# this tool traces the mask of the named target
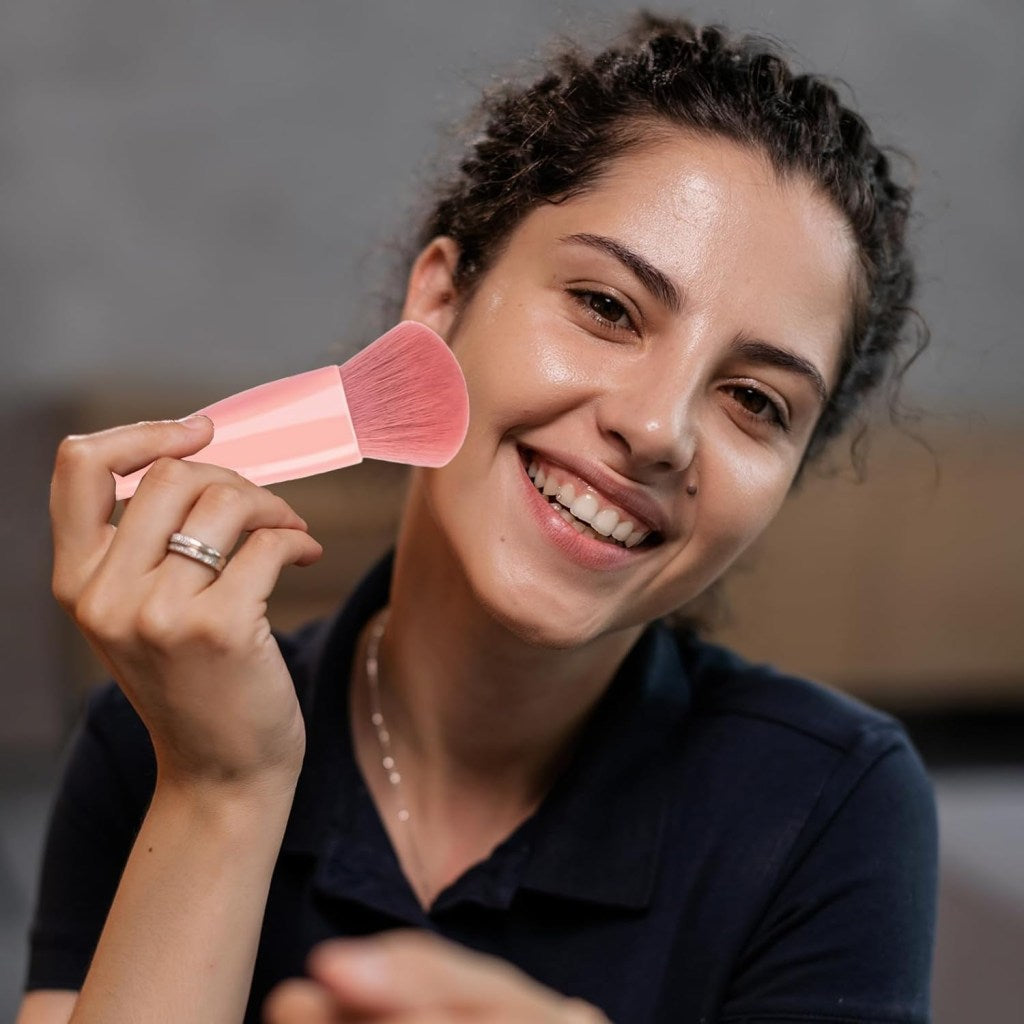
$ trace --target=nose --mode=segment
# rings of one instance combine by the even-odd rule
[[[681,382],[678,374],[669,372],[639,375],[620,380],[606,390],[598,404],[597,413],[598,424],[602,434],[627,457],[634,471],[658,474],[685,471],[692,463],[696,449],[696,390],[692,382]]]

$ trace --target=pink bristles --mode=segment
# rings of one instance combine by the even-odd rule
[[[459,451],[468,427],[469,405],[464,377],[454,355],[442,339],[425,325],[404,320],[339,367],[359,448],[364,457],[419,466],[436,467],[445,465]]]

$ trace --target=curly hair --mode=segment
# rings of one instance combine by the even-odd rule
[[[889,404],[891,418],[898,418],[896,394],[903,374],[929,342],[926,329],[917,334],[914,353],[900,366],[900,351],[916,337],[908,330],[915,316],[908,303],[915,286],[915,271],[906,244],[911,189],[894,181],[888,157],[875,142],[863,118],[842,104],[835,89],[818,75],[795,74],[767,40],[752,35],[732,40],[720,26],[699,27],[686,20],[664,18],[642,11],[635,15],[622,42],[592,56],[571,45],[552,57],[545,73],[526,87],[506,83],[486,94],[476,114],[483,127],[459,165],[457,174],[441,184],[415,244],[420,248],[437,235],[451,236],[461,247],[454,283],[465,302],[524,216],[542,203],[556,203],[578,195],[594,184],[610,159],[650,141],[652,128],[674,126],[729,139],[761,151],[779,175],[803,173],[845,214],[858,246],[860,273],[844,342],[837,384],[817,422],[793,483],[832,438],[841,433],[867,396],[889,378],[894,385]],[[863,428],[850,449],[856,465]]]

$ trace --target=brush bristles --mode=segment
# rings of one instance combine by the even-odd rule
[[[457,453],[467,430],[469,410],[468,396],[462,372],[452,352],[436,333],[416,321],[403,321],[339,367],[358,444],[364,457],[421,466],[437,467],[445,464]]]

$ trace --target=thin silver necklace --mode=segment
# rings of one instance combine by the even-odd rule
[[[398,802],[397,820],[404,828],[411,856],[413,870],[416,876],[413,882],[421,897],[426,897],[426,888],[423,882],[425,875],[415,838],[411,815],[402,785],[403,780],[393,752],[391,737],[381,708],[379,669],[379,647],[388,623],[389,609],[385,608],[371,628],[367,644],[365,665],[370,703],[370,721],[376,733],[380,749],[382,767]]]

